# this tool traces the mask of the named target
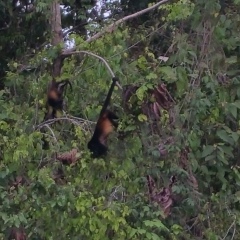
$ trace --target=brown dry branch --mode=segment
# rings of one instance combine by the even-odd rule
[[[174,100],[166,88],[165,84],[161,84],[157,85],[154,89],[150,89],[148,90],[148,99],[145,100],[141,107],[143,113],[149,117],[149,118],[158,119],[161,117],[161,113],[160,109],[169,110],[172,106],[175,101]],[[124,107],[126,110],[130,110],[129,99],[135,94],[139,87],[138,86],[128,85],[129,86],[125,86],[125,88],[123,92],[123,101]],[[154,99],[155,101],[154,102],[150,101],[149,99]]]
[[[179,158],[179,167],[180,167],[185,170],[188,174],[188,178],[187,182],[194,190],[198,190],[198,182],[194,175],[192,171],[191,162],[189,162],[189,158],[188,155],[190,151],[190,150],[187,146],[180,151],[180,152],[177,158],[178,160]],[[166,146],[169,145],[174,145],[176,141],[173,137],[168,137],[168,138],[161,140],[161,141],[158,146],[158,149],[161,155],[161,157],[165,157],[168,156],[169,153]]]
[[[156,189],[155,181],[153,179],[150,175],[147,175],[147,182],[148,186],[149,198],[151,202],[156,202],[160,207],[163,211],[165,218],[169,216],[172,204],[173,204],[172,191],[172,187],[176,181],[176,177],[174,176],[171,177],[170,180],[169,186],[167,187],[162,188],[160,191]]]
[[[188,174],[188,183],[194,190],[198,190],[198,182],[194,175],[193,176],[191,164],[189,161],[188,155],[190,151],[188,147],[185,147],[185,148],[181,150],[180,155],[180,167],[184,169]]]
[[[228,77],[226,73],[217,73],[216,77],[219,84],[225,87],[227,87],[231,85],[232,79],[229,77]]]
[[[56,153],[56,159],[63,163],[64,165],[68,165],[76,163],[76,162],[79,158],[82,155],[76,150],[78,149],[72,149],[72,150],[67,152],[61,153]]]
[[[16,180],[11,184],[15,187],[16,187],[20,185],[24,182],[24,180],[22,176],[18,176],[14,179]]]
[[[15,190],[19,188],[20,186],[25,185],[29,185],[29,181],[25,175],[24,177],[24,173],[23,175],[19,175],[14,178],[12,182],[11,180],[9,187],[10,185],[10,190]]]
[[[19,187],[25,184],[27,185],[27,182],[25,177],[18,175],[20,176],[15,177],[12,181],[11,179],[8,185],[8,190],[9,196],[11,199],[15,197],[15,191],[18,191]]]
[[[62,169],[60,166],[57,170],[53,171],[52,177],[56,184],[60,185],[64,185],[68,182],[67,181],[65,177],[63,169]]]
[[[158,146],[158,149],[161,157],[164,157],[168,155],[169,153],[166,146],[173,145],[174,145],[175,141],[173,137],[169,137],[165,139],[160,139],[160,142]]]

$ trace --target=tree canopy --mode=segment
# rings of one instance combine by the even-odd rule
[[[0,239],[32,240],[36,239],[117,239],[187,240],[198,239],[239,239],[240,213],[240,138],[239,121],[240,113],[240,0],[166,0],[158,1],[114,0],[108,1],[78,0],[52,1],[46,0],[32,1],[0,1],[0,135]],[[112,75],[117,76],[122,87],[115,87],[109,108],[119,117],[119,124],[108,140],[108,155],[100,158],[92,158],[86,145],[91,137],[112,80]],[[58,112],[57,118],[45,121],[47,89],[53,79],[59,81],[69,79],[74,90],[67,89],[64,96],[64,112]],[[48,143],[48,148],[44,148],[44,138]]]

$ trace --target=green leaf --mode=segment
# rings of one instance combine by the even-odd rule
[[[210,161],[215,159],[216,158],[215,154],[211,155],[210,155],[205,158],[205,161]]]
[[[153,220],[155,226],[160,229],[162,229],[169,232],[169,230],[160,220],[156,219]]]
[[[152,221],[148,220],[146,220],[145,222],[144,220],[144,225],[147,226],[152,227],[153,226]]]
[[[146,78],[147,80],[156,79],[158,78],[157,74],[156,74],[152,72],[146,76]]]
[[[240,108],[240,100],[238,100],[233,103],[231,104],[237,107],[239,110]]]
[[[17,68],[18,67],[18,63],[16,62],[13,63],[14,68]]]
[[[218,130],[216,134],[218,134],[216,135],[224,141],[224,142],[228,143],[233,144],[233,142],[232,138],[229,137],[228,133],[224,130]]]
[[[217,148],[221,151],[217,151],[217,155],[216,156],[218,160],[226,164],[227,166],[228,162],[227,159],[225,157],[223,149],[220,147]]]
[[[152,240],[162,240],[162,238],[161,238],[157,235],[155,233],[151,233],[152,237]]]
[[[152,239],[152,237],[151,233],[147,232],[146,235],[147,240],[148,239]]]
[[[142,87],[138,88],[138,90],[136,92],[136,94],[139,100],[142,101],[144,97],[145,89]]]
[[[229,112],[231,113],[234,118],[237,118],[237,106],[234,104],[229,104],[228,107]]]
[[[137,230],[137,229],[132,228],[130,233],[129,236],[130,239],[136,234]]]
[[[141,122],[147,121],[147,119],[148,119],[146,115],[142,114],[139,114],[138,116],[138,120]]]
[[[144,229],[138,229],[137,232],[141,234],[145,234],[146,232],[146,230]]]
[[[189,54],[195,58],[193,59],[197,59],[197,56],[195,52],[193,51],[188,51]]]
[[[240,201],[240,191],[237,191],[235,194],[235,196],[239,203]]]
[[[236,132],[232,132],[231,137],[232,135],[232,137],[235,142],[236,143],[237,143],[239,138],[239,134]]]
[[[213,146],[209,145],[207,145],[203,150],[202,154],[202,158],[203,158],[213,153],[215,149]]]
[[[233,158],[234,158],[233,152],[233,148],[229,146],[222,146],[217,148],[221,148],[224,153]]]
[[[169,83],[174,82],[177,80],[176,72],[174,68],[173,70],[172,68],[168,66],[163,66],[165,67],[161,67],[160,70],[161,73],[166,76],[166,81],[167,79]]]

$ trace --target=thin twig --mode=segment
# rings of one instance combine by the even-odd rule
[[[91,121],[80,118],[75,117],[71,116],[67,116],[69,117],[62,117],[51,119],[48,120],[43,122],[36,126],[35,127],[34,129],[37,130],[37,129],[41,129],[43,126],[52,124],[59,121],[64,120],[77,123],[78,120],[81,123],[86,123],[86,122],[90,124],[96,124],[96,122]],[[76,121],[71,121],[74,120]]]
[[[44,127],[47,127],[50,131],[52,135],[55,142],[58,143],[57,139],[53,131],[50,127],[49,125],[45,124]]]
[[[236,229],[236,224],[234,224],[233,232],[231,240],[233,240],[235,235]]]
[[[233,222],[232,223],[228,229],[226,234],[225,235],[223,239],[222,237],[222,240],[226,239],[227,236],[231,228],[233,227],[233,231],[231,240],[233,240],[235,235],[236,229],[236,215],[233,214],[230,210],[228,206],[228,204],[226,198],[225,199],[225,207],[229,215],[229,216],[233,216],[234,218]]]
[[[72,116],[69,117],[69,118],[77,120],[83,122],[87,122],[91,124],[96,124],[96,122],[87,120],[85,119]]]
[[[150,36],[164,27],[164,25],[156,29],[142,38],[143,39],[139,40],[133,44],[127,47],[121,51],[118,52],[112,55],[107,59],[108,61],[113,58],[117,56],[119,56],[123,53],[129,50],[135,46],[140,43],[144,40]],[[92,69],[98,65],[98,63],[97,63],[90,65],[91,66],[85,68],[81,70],[82,73],[90,69]]]
[[[115,75],[107,62],[104,58],[100,57],[100,56],[88,51],[74,51],[76,52],[68,53],[63,53],[63,55],[75,54],[84,53],[95,57],[99,59],[105,64],[109,71],[112,77],[115,77]]]
[[[5,27],[0,28],[0,31],[4,30],[9,28],[12,22],[11,20],[9,23],[6,23],[5,21]]]
[[[67,31],[63,33],[63,38],[65,38],[69,33],[73,31],[79,27],[80,27],[84,26],[88,24],[88,22],[84,22],[86,23],[81,23],[67,30]]]
[[[229,232],[234,225],[234,230],[233,235],[231,239],[233,239],[235,232],[235,228],[236,216],[234,216],[234,220],[228,229],[223,239],[222,237],[222,240],[225,240]]]
[[[36,104],[35,112],[34,123],[34,127],[36,125],[38,113],[39,108],[38,101]]]
[[[117,198],[116,194],[119,190],[120,189],[122,188],[122,185],[118,185],[120,186],[116,186],[113,191],[110,195],[107,203],[107,208],[111,206],[109,205],[111,205],[113,200],[116,199],[114,200],[118,200],[118,196]]]

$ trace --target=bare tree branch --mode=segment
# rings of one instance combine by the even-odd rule
[[[45,124],[44,127],[47,127],[50,131],[55,142],[58,144],[57,138],[56,137],[53,131],[49,125]]]
[[[163,0],[157,3],[152,6],[142,10],[130,15],[123,17],[125,18],[120,19],[106,28],[104,31],[98,33],[87,40],[85,41],[88,42],[92,42],[92,41],[97,39],[104,35],[107,32],[113,32],[117,26],[124,22],[125,22],[131,19],[135,18],[148,12],[169,1],[170,0]]]
[[[154,9],[163,4],[167,3],[170,0],[163,0],[157,3],[152,6],[142,10],[130,15],[126,16],[121,19],[120,19],[114,23],[110,25],[102,31],[97,33],[85,41],[89,43],[101,37],[107,32],[113,32],[116,28],[116,27],[122,23],[123,23],[131,19],[135,18],[148,12]],[[73,53],[75,50],[75,48],[73,48],[71,49],[65,50],[63,53],[63,55],[67,55],[73,54]]]
[[[67,116],[69,117],[62,117],[46,120],[48,121],[45,121],[34,127],[34,130],[41,129],[41,128],[46,126],[47,125],[53,124],[53,123],[64,120],[72,122],[72,123],[77,125],[80,124],[88,123],[91,124],[95,124],[95,122],[94,122],[80,118],[75,117],[71,116]]]
[[[70,33],[76,29],[80,27],[84,26],[88,24],[87,22],[83,23],[82,23],[69,29],[65,32],[63,34],[63,38],[64,38]]]
[[[0,28],[0,31],[5,30],[9,28],[12,22],[11,20],[9,23],[6,23],[5,21],[5,27]]]
[[[91,52],[87,51],[72,51],[74,52],[64,53],[63,52],[62,56],[66,56],[64,57],[74,54],[78,54],[82,53],[90,55],[95,57],[101,60],[106,66],[110,73],[113,79],[115,76],[115,74],[114,73],[105,59]],[[121,85],[117,82],[116,81],[116,85],[121,89],[122,89]]]

